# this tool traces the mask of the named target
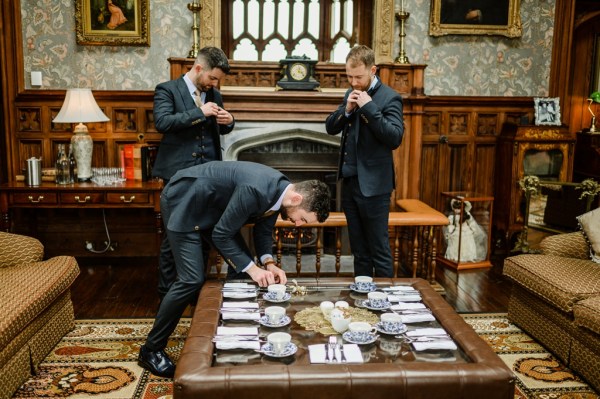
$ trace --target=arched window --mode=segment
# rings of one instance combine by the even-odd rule
[[[371,45],[372,17],[373,0],[228,0],[222,14],[222,47],[230,59],[240,61],[278,61],[288,56],[306,56],[313,60],[343,63],[350,47],[358,43]]]

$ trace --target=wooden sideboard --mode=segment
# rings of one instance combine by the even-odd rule
[[[51,182],[44,182],[38,187],[28,186],[22,182],[13,182],[0,185],[0,228],[4,231],[15,231],[10,214],[17,209],[38,210],[53,210],[70,209],[89,212],[74,216],[82,218],[79,223],[83,225],[90,211],[114,209],[128,211],[146,209],[153,211],[154,217],[154,241],[150,243],[150,252],[157,255],[160,244],[163,230],[160,208],[160,193],[163,187],[162,182],[156,181],[147,182],[135,181],[125,181],[127,182],[110,185],[99,185],[89,182],[81,182],[73,184],[61,185]],[[82,233],[73,232],[75,236],[74,240],[79,240],[73,248],[69,248],[69,254],[85,255],[85,237],[80,235],[86,232],[84,227]],[[52,240],[53,231],[37,232],[33,231],[35,237],[37,233],[45,235]],[[134,253],[143,253],[140,247],[126,249]],[[67,236],[70,232],[64,232],[63,236]],[[37,230],[37,225],[31,227]]]

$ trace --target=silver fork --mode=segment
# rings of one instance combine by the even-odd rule
[[[332,351],[332,361],[337,361],[336,353],[337,341],[337,337],[334,336],[330,336],[329,339],[329,346],[328,346]]]

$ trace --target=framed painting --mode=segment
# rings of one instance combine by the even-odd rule
[[[534,98],[535,125],[548,125],[561,126],[561,119],[559,99],[558,97],[554,98]]]
[[[76,31],[77,45],[101,45],[118,46],[122,45],[139,46],[150,46],[149,15],[149,0],[76,0],[75,16],[76,20]]]
[[[522,36],[522,28],[520,14],[520,0],[431,0],[429,35],[433,36],[456,35],[499,35],[513,38]]]

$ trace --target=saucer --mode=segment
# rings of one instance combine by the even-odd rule
[[[354,344],[363,345],[370,344],[376,341],[377,335],[371,333],[363,332],[355,332],[347,331],[343,333],[342,338],[346,341]]]
[[[377,288],[375,283],[370,283],[368,284],[368,288],[365,290],[361,290],[357,288],[356,284],[353,283],[348,287],[352,290],[359,293],[367,293],[375,291]]]
[[[291,297],[291,293],[285,293],[282,299],[279,300],[274,297],[274,294],[270,293],[272,292],[268,292],[263,295],[263,299],[269,302],[275,303],[279,303],[288,301]]]
[[[388,301],[384,301],[383,303],[383,306],[377,307],[375,307],[371,306],[370,302],[368,299],[362,302],[362,306],[370,310],[384,310],[388,309],[391,305],[392,304]]]
[[[385,334],[392,335],[401,334],[407,331],[407,327],[405,324],[401,324],[397,329],[391,330],[386,329],[383,327],[383,323],[379,322],[375,325],[375,327],[378,332]]]
[[[294,343],[290,342],[289,342],[284,350],[281,354],[275,354],[273,351],[272,345],[269,343],[267,343],[261,347],[260,352],[268,356],[277,358],[281,358],[285,357],[290,356],[296,353],[298,349],[296,345]]]
[[[269,322],[268,318],[269,317],[265,315],[260,318],[259,321],[260,324],[267,327],[282,327],[287,325],[291,322],[291,318],[289,316],[285,315],[284,315],[279,323],[273,323]]]

